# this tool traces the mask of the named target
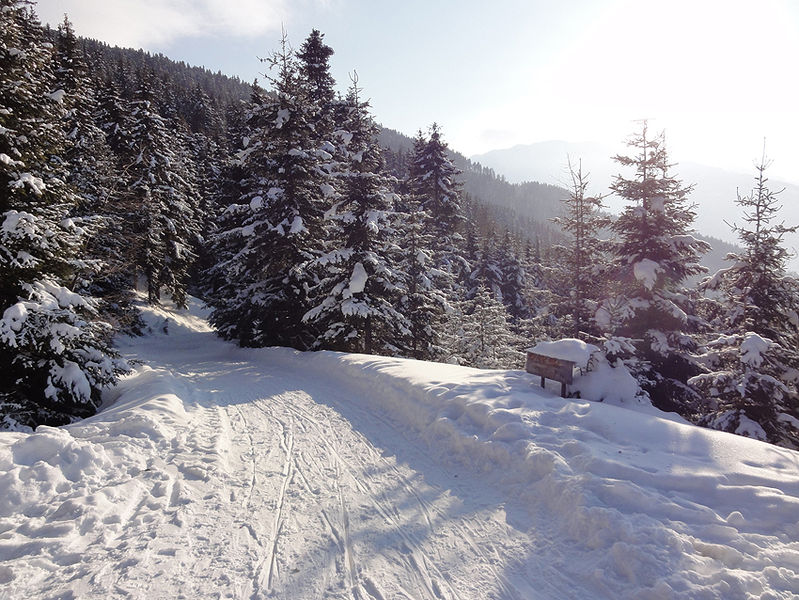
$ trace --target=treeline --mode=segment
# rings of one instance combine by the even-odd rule
[[[0,185],[4,189],[0,245],[2,288],[0,411],[6,428],[62,423],[93,412],[102,389],[128,368],[111,347],[113,331],[136,332],[140,325],[133,301],[138,288],[152,304],[168,297],[181,307],[192,292],[211,306],[211,320],[220,335],[243,346],[285,345],[303,350],[325,349],[394,355],[488,368],[519,368],[524,345],[541,338],[580,337],[601,346],[606,366],[630,372],[640,384],[640,396],[700,423],[794,447],[797,441],[794,281],[786,276],[780,229],[770,224],[772,195],[761,178],[753,195],[739,200],[753,211],[752,232],[739,231],[744,250],[729,268],[699,288],[688,284],[702,273],[698,261],[708,244],[691,235],[690,190],[671,175],[662,138],[643,130],[631,140],[631,157],[616,157],[629,176],[619,176],[613,190],[630,202],[628,209],[612,223],[576,168],[572,192],[538,184],[513,185],[450,151],[437,124],[419,132],[411,143],[377,125],[355,74],[345,95],[338,93],[328,65],[334,52],[314,30],[296,52],[285,41],[268,59],[267,85],[249,84],[147,55],[76,38],[67,20],[55,31],[43,30],[25,0],[0,0],[2,80],[0,84]]]

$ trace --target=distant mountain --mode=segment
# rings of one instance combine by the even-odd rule
[[[582,161],[583,172],[590,173],[589,193],[607,193],[613,178],[621,172],[620,167],[611,157],[624,149],[614,150],[600,144],[590,143],[579,144],[562,141],[549,141],[527,145],[521,145],[473,156],[471,160],[490,168],[513,183],[534,181],[567,187],[569,179],[567,161],[570,157],[573,164]],[[674,171],[683,182],[695,186],[690,198],[696,205],[697,218],[695,224],[697,232],[731,243],[737,243],[737,238],[728,224],[742,223],[740,210],[735,203],[737,190],[744,194],[750,193],[754,180],[754,167],[751,173],[739,173],[690,162],[675,165]],[[770,186],[773,191],[783,190],[780,195],[783,205],[781,216],[787,225],[799,224],[799,186],[777,181],[769,181]],[[796,254],[799,249],[799,233],[786,236],[786,246]],[[624,204],[619,197],[609,196],[605,202],[612,211],[618,211]],[[790,265],[793,270],[799,270],[799,258],[795,257]]]

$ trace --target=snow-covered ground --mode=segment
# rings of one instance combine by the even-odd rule
[[[519,371],[490,371],[373,356],[294,352],[286,349],[241,349],[215,338],[195,305],[191,314],[150,309],[151,336],[123,341],[125,355],[147,361],[109,395],[107,407],[95,417],[66,428],[0,434],[0,598],[224,598],[339,599],[792,598],[799,594],[799,453],[715,431],[699,429],[637,403],[613,404],[559,398],[556,391],[537,388],[538,378]]]

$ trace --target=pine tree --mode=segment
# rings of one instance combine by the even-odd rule
[[[284,345],[304,349],[308,348],[314,339],[301,317],[311,308],[307,291],[318,283],[308,266],[324,252],[323,216],[328,207],[327,194],[333,191],[329,173],[323,166],[330,158],[330,153],[319,147],[314,125],[318,108],[310,99],[298,73],[298,64],[284,36],[280,50],[266,60],[275,73],[271,78],[273,95],[253,94],[253,106],[247,122],[248,132],[244,137],[245,147],[238,153],[238,164],[245,176],[238,186],[242,193],[235,205],[227,208],[224,226],[216,233],[214,244],[220,255],[211,274],[214,287],[208,299],[213,308],[210,319],[224,338],[237,339],[242,346]]]
[[[419,199],[420,205],[430,216],[427,226],[427,231],[431,236],[436,261],[439,268],[455,277],[468,266],[462,256],[460,249],[461,241],[459,230],[463,221],[461,210],[461,184],[456,180],[462,173],[451,161],[447,144],[442,140],[440,127],[435,123],[430,128],[429,138],[423,145],[419,143],[420,137],[414,144],[414,153],[411,159],[409,184],[412,193]]]
[[[605,331],[621,337],[636,340],[639,357],[645,361],[637,375],[657,408],[689,412],[698,398],[685,384],[688,378],[699,373],[689,354],[697,348],[694,340],[689,334],[697,327],[688,291],[684,286],[685,279],[704,271],[698,262],[700,256],[709,249],[708,244],[692,236],[689,229],[696,215],[686,201],[692,187],[683,187],[681,182],[671,175],[663,134],[651,138],[645,121],[640,133],[631,138],[627,144],[636,152],[633,156],[618,156],[614,159],[624,167],[632,167],[635,173],[631,178],[617,177],[611,189],[629,203],[611,227],[617,237],[611,274],[617,285],[615,292],[597,314],[598,323]],[[616,323],[608,317],[616,315]]]
[[[139,91],[130,111],[133,124],[130,134],[132,147],[137,154],[128,172],[131,182],[129,188],[136,202],[133,244],[133,257],[137,268],[146,281],[148,301],[154,303],[160,302],[162,290],[166,291],[178,306],[185,306],[189,270],[195,255],[193,249],[197,242],[199,229],[197,212],[198,196],[191,164],[187,159],[188,152],[170,125],[154,108],[151,73],[141,74]]]
[[[472,299],[458,302],[457,308],[450,316],[447,331],[447,344],[450,354],[450,361],[467,366],[480,368],[499,369],[518,368],[522,360],[522,353],[517,349],[520,345],[520,338],[511,331],[504,305],[497,299],[485,285],[480,283]]]
[[[406,293],[401,299],[400,309],[408,322],[409,335],[404,347],[410,357],[423,360],[434,360],[442,355],[441,338],[442,323],[449,304],[446,297],[437,284],[442,279],[440,271],[435,269],[429,236],[425,232],[423,225],[427,217],[426,213],[416,204],[409,208],[410,212],[404,216],[401,229],[405,243],[401,271],[406,275],[405,284]]]
[[[332,116],[335,97],[335,81],[330,72],[329,58],[334,54],[333,49],[324,43],[324,35],[314,28],[297,53],[299,61],[299,75],[307,87],[309,99],[318,106],[321,115]],[[325,133],[330,133],[321,130],[320,134],[323,138]],[[325,123],[326,126],[332,126],[332,123]]]
[[[122,253],[125,228],[121,218],[126,186],[118,172],[117,159],[107,142],[105,132],[96,124],[100,117],[97,94],[97,83],[89,77],[85,57],[70,22],[66,18],[57,30],[55,61],[56,88],[64,91],[63,103],[66,109],[63,124],[66,135],[66,145],[63,155],[68,168],[67,182],[78,194],[78,203],[73,210],[74,215],[92,219],[94,223],[83,248],[83,254],[87,259],[101,262],[104,267],[86,282],[86,290],[101,301],[99,310],[104,319],[114,323],[118,329],[137,331],[139,324],[138,312],[132,305],[132,286],[128,272],[130,261]]]
[[[500,274],[499,289],[499,297],[505,305],[512,322],[516,323],[530,316],[529,303],[525,296],[525,289],[527,285],[525,271],[515,249],[514,241],[509,230],[506,230],[502,241],[497,249],[496,260]]]
[[[410,357],[425,360],[435,360],[443,355],[441,336],[444,316],[450,306],[444,291],[451,283],[451,277],[437,268],[432,248],[431,215],[423,206],[423,198],[418,192],[417,178],[422,174],[418,171],[419,163],[409,159],[404,168],[405,176],[399,187],[401,193],[397,207],[400,214],[399,227],[400,237],[404,242],[400,258],[401,264],[400,270],[405,274],[405,294],[400,300],[400,310],[409,323],[409,334],[404,343],[403,351]],[[415,139],[410,158],[421,156],[428,141],[420,130]]]
[[[0,190],[0,281],[0,363],[2,370],[0,377],[0,427],[35,426],[39,424],[61,424],[92,413],[98,404],[102,387],[112,384],[125,367],[109,346],[110,330],[97,320],[97,301],[73,288],[75,281],[82,281],[90,263],[77,257],[90,222],[68,216],[77,205],[77,197],[68,185],[63,156],[66,141],[62,127],[64,116],[64,90],[56,88],[52,67],[52,50],[26,1],[0,0]]]
[[[349,169],[339,176],[342,182],[340,199],[334,209],[333,221],[340,227],[340,234],[335,236],[342,244],[331,249],[314,263],[321,271],[315,306],[305,314],[304,320],[317,326],[321,331],[315,345],[322,348],[369,353],[397,353],[398,342],[409,334],[409,324],[395,306],[403,291],[403,276],[397,269],[394,259],[398,253],[394,238],[391,183],[383,173],[384,163],[381,149],[376,141],[377,127],[368,112],[368,104],[360,100],[356,76],[348,96],[348,116],[342,127],[347,131],[346,151]]]
[[[738,433],[791,448],[799,448],[799,322],[799,281],[785,273],[789,254],[783,244],[784,235],[797,229],[774,221],[780,208],[776,193],[769,189],[765,173],[768,163],[764,155],[757,169],[756,184],[751,194],[737,197],[737,204],[743,209],[745,226],[733,226],[744,249],[742,253],[729,255],[732,266],[723,269],[703,283],[703,287],[721,299],[715,326],[720,335],[709,341],[702,357],[710,372],[696,376],[689,381],[706,397],[699,423],[713,428]]]
[[[558,290],[561,298],[556,309],[559,316],[566,321],[563,326],[568,336],[575,337],[581,332],[594,334],[598,332],[593,318],[603,291],[599,283],[605,262],[606,243],[600,238],[601,230],[610,224],[609,218],[602,213],[602,196],[587,196],[588,176],[583,174],[581,162],[576,168],[569,161],[569,168],[572,184],[569,196],[564,199],[564,215],[553,219],[569,237],[568,245],[556,246],[553,250],[557,259],[557,272]]]

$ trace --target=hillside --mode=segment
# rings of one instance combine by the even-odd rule
[[[792,598],[799,592],[797,453],[733,435],[701,429],[636,402],[604,403],[561,398],[522,371],[486,371],[401,359],[331,353],[300,353],[286,349],[242,349],[216,338],[195,301],[192,313],[143,307],[150,334],[121,341],[126,357],[146,362],[110,393],[100,414],[67,427],[0,435],[0,580],[5,598],[267,598],[452,599],[675,598]]]
[[[610,157],[626,150],[622,147],[613,148],[594,143],[572,143],[561,141],[550,141],[498,150],[470,157],[475,161],[505,176],[510,182],[519,183],[532,180],[563,186],[568,180],[567,156],[574,161],[582,160],[583,170],[590,173],[589,192],[606,194],[613,179],[619,172],[618,165]],[[696,204],[695,228],[709,240],[714,248],[713,255],[706,259],[706,266],[718,267],[726,253],[733,251],[738,240],[730,225],[740,221],[741,211],[735,204],[736,193],[748,194],[753,186],[755,171],[739,173],[690,162],[675,165],[675,172],[685,183],[695,185],[690,200]],[[779,217],[788,225],[799,224],[799,186],[775,180],[769,183],[774,191],[785,190],[780,193],[783,209]],[[787,246],[795,252],[799,247],[799,234],[789,234],[786,238]],[[621,200],[611,194],[605,201],[612,211],[618,211],[622,205]],[[799,269],[799,258],[794,258],[791,264],[793,269]]]

